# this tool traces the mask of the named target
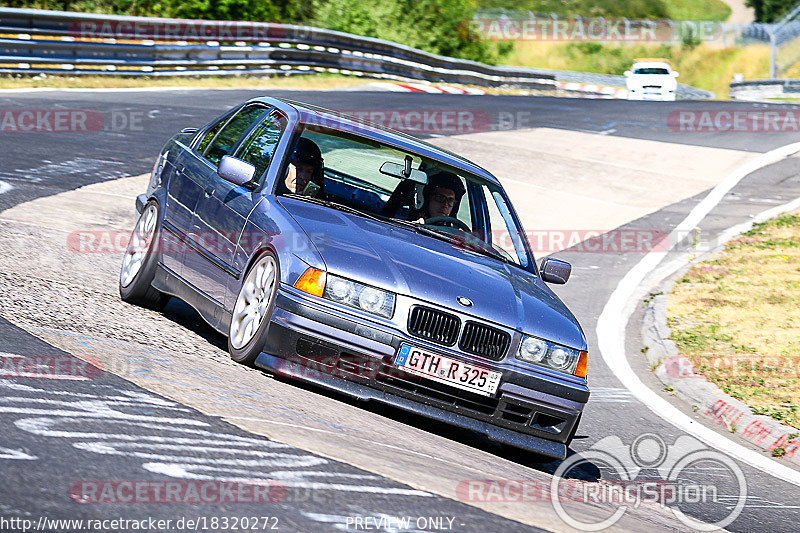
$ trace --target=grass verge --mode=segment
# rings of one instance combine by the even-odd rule
[[[665,0],[665,4],[669,19],[675,20],[712,21],[725,22],[730,16],[732,11],[729,5],[721,0]]]
[[[43,75],[30,76],[26,75],[0,76],[0,88],[8,89],[41,88],[133,88],[160,87],[269,89],[312,90],[339,89],[363,85],[373,80],[357,77],[328,74],[309,74],[311,75],[275,77],[254,76],[218,77],[153,77]]]
[[[783,423],[800,428],[800,279],[800,211],[757,225],[750,231],[729,242],[724,251],[695,266],[676,283],[669,299],[667,315],[673,338],[682,353],[692,361],[696,373],[704,375],[728,394],[747,403],[755,413],[767,415]]]
[[[704,44],[693,46],[647,44],[611,45],[590,42],[576,43],[564,43],[528,41],[515,43],[515,47],[504,63],[515,65],[557,70],[569,70],[620,75],[630,68],[636,57],[661,57],[669,59],[674,69],[681,73],[678,82],[714,92],[718,98],[728,98],[729,83],[735,73],[742,73],[746,79],[763,78],[769,75],[769,49],[767,45],[755,45],[742,48],[728,48],[714,47]]]

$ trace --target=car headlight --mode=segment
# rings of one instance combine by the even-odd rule
[[[554,369],[563,372],[585,378],[587,369],[588,353],[530,336],[525,336],[520,345],[516,357],[520,360]]]
[[[374,287],[329,274],[323,295],[324,298],[380,316],[391,318],[394,312],[395,294]]]

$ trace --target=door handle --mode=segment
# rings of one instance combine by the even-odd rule
[[[214,192],[214,188],[213,187],[209,187],[204,190],[204,194],[205,198],[210,198],[212,197]]]

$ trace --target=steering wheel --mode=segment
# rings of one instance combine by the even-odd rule
[[[470,232],[470,228],[465,223],[458,219],[454,217],[444,216],[439,216],[435,217],[432,217],[425,220],[425,225],[436,225],[455,228],[460,229],[466,232]]]

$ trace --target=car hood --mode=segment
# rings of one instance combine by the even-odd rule
[[[279,202],[301,226],[319,252],[329,272],[467,314],[579,349],[585,349],[586,341],[578,322],[567,308],[541,280],[532,274],[487,256],[465,250],[450,243],[386,223],[342,212],[323,206],[290,198],[281,198]],[[458,297],[468,297],[474,304],[467,309],[456,302]]]

